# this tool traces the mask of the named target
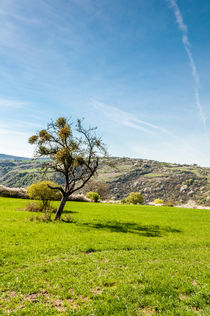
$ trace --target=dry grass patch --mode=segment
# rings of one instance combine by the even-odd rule
[[[58,311],[63,312],[64,312],[68,309],[64,306],[64,302],[62,300],[58,299],[57,298],[54,302],[54,305]]]
[[[183,294],[179,294],[179,296],[180,300],[185,301],[186,301],[191,297],[189,295]]]
[[[203,314],[203,310],[201,309],[199,309],[193,306],[193,307],[190,308],[195,312],[193,313],[199,314],[201,314],[199,315]]]
[[[192,285],[194,286],[198,286],[198,283],[194,280],[193,279]]]
[[[94,288],[96,289],[91,289],[91,293],[95,295],[102,295],[102,292],[105,290],[102,288]]]
[[[156,314],[156,310],[150,307],[143,307],[145,308],[140,307],[139,310],[140,311],[140,315],[148,315],[146,316],[155,315]]]

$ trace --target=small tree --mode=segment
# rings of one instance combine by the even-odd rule
[[[29,143],[36,144],[35,157],[45,157],[50,158],[44,163],[45,171],[50,170],[54,172],[57,172],[63,176],[64,181],[64,185],[53,186],[49,185],[52,190],[59,190],[62,195],[61,201],[56,213],[55,220],[60,219],[65,204],[70,195],[76,191],[81,189],[91,178],[96,172],[99,162],[99,157],[106,154],[106,150],[101,138],[96,135],[96,128],[84,128],[80,119],[75,124],[71,123],[64,117],[61,117],[54,121],[48,124],[47,129],[44,129],[29,138]]]
[[[126,201],[127,203],[138,204],[142,204],[144,199],[142,195],[138,192],[131,192],[127,198],[126,197]]]
[[[95,202],[98,202],[100,199],[100,195],[96,192],[91,191],[87,193],[86,196],[86,197]]]
[[[56,184],[54,182],[50,181],[42,181],[33,184],[28,187],[27,191],[30,199],[40,200],[41,202],[41,211],[46,211],[49,206],[49,201],[55,198],[56,192],[52,191],[49,187],[50,186],[56,186]]]

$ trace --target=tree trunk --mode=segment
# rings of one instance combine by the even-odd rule
[[[63,195],[59,206],[56,212],[55,220],[59,220],[61,216],[65,205],[68,198],[68,194],[64,194],[66,195]]]

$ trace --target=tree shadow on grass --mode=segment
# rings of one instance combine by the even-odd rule
[[[78,213],[80,212],[74,211],[73,211],[65,209],[63,212],[63,214],[69,214]]]
[[[134,223],[128,222],[107,221],[109,222],[97,223],[83,223],[75,222],[76,225],[81,226],[85,226],[90,228],[106,230],[113,232],[128,233],[136,234],[139,235],[147,237],[161,237],[166,233],[181,233],[182,231],[178,229],[171,228],[170,226],[165,226],[167,227],[156,225],[142,225]]]

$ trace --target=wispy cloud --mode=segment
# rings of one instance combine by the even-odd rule
[[[16,100],[6,99],[1,99],[0,97],[0,108],[13,109],[18,109],[26,107],[28,104],[27,102],[23,101]]]
[[[167,0],[167,1],[174,12],[178,26],[182,33],[182,41],[190,62],[190,66],[192,71],[192,75],[194,79],[195,85],[195,97],[196,105],[198,109],[200,117],[203,123],[204,127],[206,127],[206,119],[203,108],[200,101],[200,96],[199,89],[200,85],[199,81],[199,77],[194,59],[192,54],[191,47],[188,36],[188,30],[186,24],[185,24],[180,10],[177,4],[176,0]]]
[[[6,128],[0,128],[0,135],[14,135],[18,136],[16,135],[23,136],[28,136],[28,134],[24,132],[21,132],[19,131]]]
[[[170,136],[174,136],[169,131],[159,126],[143,120],[138,119],[137,117],[129,112],[125,111],[123,111],[117,108],[95,100],[91,100],[91,104],[97,109],[101,111],[111,120],[116,122],[121,125],[122,125],[138,130],[142,131],[149,134],[153,134],[153,135],[159,132],[166,134]]]
[[[0,16],[6,17],[5,16],[25,23],[34,24],[40,23],[41,22],[37,19],[29,18],[25,16],[11,12],[10,10],[10,12],[2,10],[0,10]]]

